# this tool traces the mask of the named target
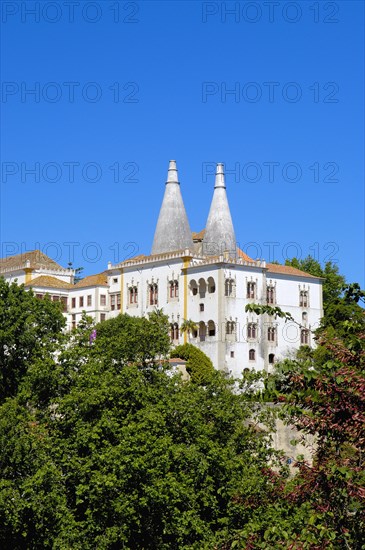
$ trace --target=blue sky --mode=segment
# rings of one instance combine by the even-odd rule
[[[238,242],[250,256],[285,262],[285,257],[314,255],[319,261],[334,260],[348,280],[364,283],[364,58],[364,2],[121,2],[113,1],[81,2],[2,2],[2,123],[1,232],[2,256],[38,247],[63,265],[83,266],[86,274],[103,270],[111,262],[121,261],[137,253],[149,253],[163,193],[169,158],[177,160],[184,201],[192,230],[199,231],[205,226],[213,190],[212,163],[224,162],[229,199]]]

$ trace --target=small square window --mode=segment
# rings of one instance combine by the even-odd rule
[[[118,283],[118,278],[113,278],[113,283]]]

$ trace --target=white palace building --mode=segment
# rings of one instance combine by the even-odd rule
[[[322,280],[295,268],[251,259],[238,248],[226,193],[223,164],[217,165],[213,197],[205,229],[199,233],[191,233],[181,193],[175,161],[170,161],[165,191],[155,232],[151,254],[137,256],[115,265],[109,264],[104,272],[89,276],[74,284],[75,271],[66,269],[38,250],[0,259],[0,276],[33,289],[37,297],[42,298],[47,294],[55,301],[62,301],[69,328],[75,327],[84,311],[98,322],[126,313],[132,316],[146,316],[157,308],[169,316],[173,346],[189,341],[211,357],[215,367],[239,377],[245,367],[269,371],[276,361],[289,355],[302,345],[313,345],[311,329],[316,328],[322,315]],[[282,319],[246,312],[245,307],[248,303],[270,304],[290,313],[296,322],[286,322]],[[185,319],[196,322],[197,330],[181,333],[180,328]]]

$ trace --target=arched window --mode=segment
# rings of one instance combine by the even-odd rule
[[[214,293],[216,288],[215,286],[215,282],[213,278],[214,277],[208,277],[207,281],[208,283],[208,292],[210,293]]]
[[[197,283],[194,279],[192,280],[191,280],[189,284],[190,290],[192,295],[197,295],[198,293],[198,287]]]
[[[276,338],[276,328],[274,327],[268,327],[268,331],[267,336],[269,342],[275,342]]]
[[[214,321],[210,320],[208,322],[208,335],[211,336],[215,336],[216,332],[216,329]]]
[[[248,282],[247,285],[247,298],[252,299],[254,299],[256,296],[256,283],[254,282]]]
[[[206,326],[204,322],[200,322],[199,325],[199,335],[200,341],[205,341],[206,337]]]
[[[233,321],[227,321],[226,326],[226,335],[227,335],[229,340],[234,340],[236,336],[236,323]]]
[[[199,294],[200,298],[204,298],[206,294],[207,285],[205,280],[202,278],[200,278],[199,281]]]
[[[172,280],[170,281],[169,282],[169,295],[170,299],[173,299],[178,297],[179,293],[178,294],[179,286],[178,281],[176,280]]]
[[[158,285],[155,283],[153,283],[149,285],[149,304],[152,305],[157,305],[158,303]]]
[[[257,337],[257,324],[255,323],[248,323],[247,328],[247,338],[250,339],[256,339]]]
[[[137,304],[138,300],[138,288],[135,286],[129,288],[129,303],[130,305]]]
[[[177,323],[171,323],[170,326],[170,335],[171,341],[175,341],[179,340],[179,328]]]
[[[275,355],[271,353],[270,355],[269,353],[269,364],[274,364],[275,360]]]
[[[255,361],[256,357],[256,351],[254,349],[250,349],[249,352],[249,360],[251,361]]]
[[[226,278],[228,279],[225,279],[225,296],[229,297],[230,296],[235,296],[235,283],[234,279],[230,278]]]
[[[299,299],[299,303],[300,307],[308,307],[309,305],[309,294],[307,290],[301,290],[300,292]]]
[[[271,285],[267,287],[267,304],[275,304],[275,287]]]

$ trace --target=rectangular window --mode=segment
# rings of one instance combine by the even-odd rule
[[[83,307],[84,305],[84,297],[82,296],[83,297],[79,297],[79,307]]]
[[[71,307],[74,308],[76,307],[76,299],[77,298],[73,297],[71,303]]]
[[[309,331],[306,329],[302,329],[301,332],[301,345],[309,345]]]
[[[115,310],[116,302],[116,297],[115,295],[111,295],[110,298],[110,306],[112,311]]]
[[[203,312],[204,310],[204,305],[202,302],[200,305],[200,312]]]
[[[106,320],[106,315],[105,313],[101,313],[100,316],[100,321],[102,322]]]
[[[234,358],[234,351],[231,351],[230,353],[230,357],[233,358]]]
[[[76,315],[74,314],[72,314],[72,321],[71,326],[72,324],[72,329],[76,328]]]
[[[100,296],[100,305],[102,306],[106,306],[106,295],[102,294]]]
[[[276,329],[272,327],[269,327],[268,330],[268,341],[273,342],[275,342],[276,336]]]
[[[87,298],[87,306],[92,306],[92,295],[88,295]]]
[[[113,282],[114,284],[118,283],[118,278],[113,278]]]
[[[61,296],[62,308],[64,312],[67,311],[67,304],[68,302],[67,297],[63,296],[62,298]]]
[[[119,294],[121,293],[117,294],[117,310],[120,310],[121,308],[121,294]]]
[[[36,296],[36,298],[41,299],[43,299],[43,294],[37,293]]]

